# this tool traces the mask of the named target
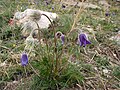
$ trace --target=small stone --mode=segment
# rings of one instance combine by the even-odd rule
[[[106,74],[109,72],[108,69],[103,69],[103,72]]]
[[[6,63],[4,62],[0,64],[0,67],[2,67],[6,66]]]

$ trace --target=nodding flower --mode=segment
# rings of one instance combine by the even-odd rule
[[[79,33],[78,38],[79,45],[84,47],[88,44],[90,44],[92,43],[88,40],[86,35],[84,34],[80,34]]]
[[[63,4],[62,3],[62,8],[66,8],[67,7]]]
[[[55,35],[56,38],[60,38],[62,42],[63,45],[65,42],[65,35],[61,33],[63,32],[58,31]]]
[[[21,56],[21,64],[22,66],[26,66],[28,63],[28,55],[25,53],[24,52]]]
[[[62,34],[60,37],[63,45],[65,42],[65,35]]]
[[[60,38],[60,37],[62,34],[62,32],[58,31],[55,35],[56,38]]]

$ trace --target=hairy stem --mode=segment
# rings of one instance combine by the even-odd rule
[[[56,62],[55,69],[55,73],[59,72],[58,71],[58,64],[59,64],[57,56],[57,40],[55,34],[56,34],[56,30],[54,29],[54,25],[51,20],[46,14],[41,14],[45,16],[46,16],[51,23],[54,34],[54,55],[52,56],[55,56],[52,60],[53,70],[54,68],[54,59],[55,57]]]

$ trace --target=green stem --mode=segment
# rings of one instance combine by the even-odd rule
[[[51,20],[46,14],[41,14],[45,16],[46,16],[51,23],[54,34],[54,55],[52,56],[55,56],[56,63],[55,68],[55,73],[57,73],[58,69],[58,65],[59,63],[57,57],[57,40],[55,36],[56,32],[55,28],[54,30],[54,25]],[[54,59],[52,59],[52,62],[54,68]]]
[[[38,25],[36,26],[39,28],[34,30],[38,30],[38,36],[39,42],[41,42],[40,37],[40,30],[43,35],[45,34],[43,32],[40,28],[37,22],[34,22]],[[45,41],[47,49],[48,58],[50,61],[49,53],[49,49],[48,45],[47,38],[44,36],[45,37]]]
[[[37,23],[38,31],[38,36],[39,42],[41,42],[40,35],[40,30],[41,30],[37,22],[35,20],[36,25]]]

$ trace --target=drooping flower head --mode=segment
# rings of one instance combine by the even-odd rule
[[[62,3],[62,8],[66,8],[67,7],[63,4]]]
[[[24,52],[21,56],[21,64],[22,66],[26,66],[28,63],[28,55],[25,53]]]
[[[62,34],[60,37],[63,45],[65,42],[65,35]]]
[[[63,33],[59,31],[57,32],[56,32],[55,36],[56,38],[60,38],[62,34]]]
[[[63,32],[58,31],[55,35],[55,37],[60,39],[62,42],[63,45],[65,42],[65,35],[61,33]]]
[[[78,38],[79,45],[84,47],[88,44],[90,44],[92,43],[88,40],[86,35],[84,34],[80,34],[79,33]]]

